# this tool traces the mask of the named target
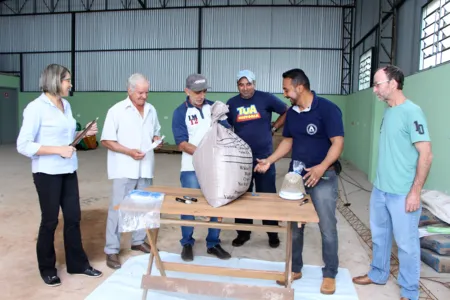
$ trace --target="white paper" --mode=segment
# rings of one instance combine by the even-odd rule
[[[162,139],[157,140],[152,143],[150,147],[145,150],[140,150],[144,153],[146,153],[154,149],[162,142],[165,137],[164,135],[160,138]]]

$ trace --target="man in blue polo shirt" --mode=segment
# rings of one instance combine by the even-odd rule
[[[325,265],[323,269],[323,280],[320,291],[324,294],[333,294],[335,290],[335,278],[337,274],[339,262],[338,255],[338,241],[336,213],[336,205],[338,197],[338,173],[341,169],[338,160],[342,152],[344,143],[344,134],[342,114],[338,106],[326,99],[318,96],[310,88],[310,83],[308,78],[301,69],[293,69],[283,73],[283,86],[284,96],[290,99],[292,106],[287,113],[283,134],[284,138],[274,153],[266,159],[259,160],[255,170],[259,172],[266,172],[270,166],[285,155],[292,149],[292,161],[299,161],[306,167],[302,173],[307,193],[311,195],[312,201],[320,220],[319,225],[322,238],[322,254]],[[292,263],[293,280],[301,279],[302,275],[301,270],[303,266],[302,254],[303,246],[304,225],[299,229],[297,224],[293,222],[292,227],[293,232]],[[277,281],[279,285],[284,285],[285,281]],[[292,162],[289,169],[292,170]]]
[[[192,156],[196,149],[211,125],[211,107],[214,102],[205,99],[208,87],[207,79],[202,74],[191,74],[186,80],[186,85],[185,92],[187,95],[186,101],[176,108],[173,114],[172,125],[172,129],[175,140],[179,150],[182,151],[182,155],[180,181],[183,188],[192,188],[201,189],[195,171],[192,160]],[[232,256],[220,246],[220,229],[209,228],[206,240],[207,249],[207,253],[214,255],[221,259],[228,259]],[[184,261],[193,261],[193,247],[195,240],[193,237],[194,227],[182,226],[182,238],[180,242],[183,248],[181,256]],[[195,216],[182,215],[181,220],[195,220]],[[217,222],[218,218],[213,217],[210,222]]]
[[[264,159],[271,155],[273,151],[272,138],[272,134],[284,124],[285,116],[288,106],[274,95],[261,91],[255,90],[255,77],[254,73],[248,70],[241,70],[237,76],[237,86],[240,94],[228,100],[227,105],[229,106],[228,123],[234,128],[234,132],[248,144],[252,151],[254,159],[254,166],[256,166],[256,158]],[[250,193],[253,189],[253,180],[254,180],[256,192],[272,193],[276,193],[276,174],[275,165],[272,165],[265,174],[253,172],[253,179],[249,188]],[[250,231],[246,231],[238,230],[238,236],[232,241],[232,245],[236,247],[241,246],[250,239]],[[270,247],[275,248],[279,246],[280,242],[277,233],[272,232],[268,232]],[[253,224],[253,219],[235,219],[235,223]],[[271,125],[272,114],[274,112],[280,115],[272,127]],[[263,225],[278,225],[278,221],[263,220]]]

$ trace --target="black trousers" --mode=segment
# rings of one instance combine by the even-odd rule
[[[252,177],[252,181],[250,186],[247,192],[253,192],[253,182],[254,180],[256,192],[267,193],[276,193],[276,172],[275,165],[271,165],[267,172],[263,174],[255,172],[253,172]],[[247,224],[253,224],[253,219],[242,219],[236,218],[234,223]],[[238,235],[250,237],[251,233],[250,231],[241,230],[237,230]],[[278,221],[268,220],[262,220],[263,225],[278,225]],[[278,237],[278,232],[267,232],[270,239]],[[253,169],[256,165],[256,161],[253,162]]]
[[[56,259],[54,244],[54,237],[58,222],[58,217],[60,206],[62,210],[64,219],[64,243],[67,268],[67,273],[80,273],[86,270],[90,265],[82,245],[80,227],[81,212],[80,207],[77,173],[76,172],[68,174],[52,175],[41,173],[34,173],[33,176],[35,186],[38,194],[41,211],[41,220],[37,242],[37,257],[39,269],[42,276],[53,276],[58,273],[55,267]]]

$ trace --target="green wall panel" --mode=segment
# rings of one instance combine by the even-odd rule
[[[101,134],[102,128],[107,111],[112,105],[126,98],[126,92],[75,92],[73,96],[67,98],[71,105],[74,117],[83,125],[99,116],[99,129]],[[148,98],[148,102],[155,106],[158,113],[158,117],[162,127],[162,132],[166,137],[166,142],[170,144],[174,143],[171,126],[173,112],[177,106],[181,104],[185,99],[186,95],[182,92],[163,93],[159,92],[150,92]],[[22,112],[28,103],[40,95],[40,93],[20,93],[19,100],[19,120],[22,121]],[[226,102],[230,98],[237,94],[233,93],[211,93],[207,93],[207,99]],[[331,95],[326,97],[340,106],[343,111],[345,108],[345,96]],[[289,103],[288,99],[284,99],[282,95],[276,95],[285,102]],[[274,114],[272,118],[276,119],[279,115]]]
[[[427,189],[435,189],[450,194],[450,83],[450,64],[447,64],[407,77],[404,90],[406,96],[422,108],[426,116],[429,128],[431,138],[434,157],[431,169],[426,186]]]
[[[20,78],[15,76],[6,75],[0,74],[0,87],[4,87],[19,88],[20,86]]]
[[[450,91],[449,79],[450,75],[450,64],[446,64],[410,76],[405,79],[404,94],[412,101],[422,108],[426,116],[431,138],[434,157],[431,169],[425,188],[441,191],[450,194],[450,103],[449,99]],[[371,182],[374,180],[378,155],[378,148],[379,130],[384,110],[386,106],[376,98],[371,89],[367,89],[348,96],[345,109],[346,113],[345,126],[346,131],[345,148],[345,158],[353,163],[366,174]]]
[[[433,147],[434,158],[432,168],[425,188],[439,190],[450,194],[450,116],[450,102],[448,98],[450,94],[450,86],[447,81],[450,76],[450,64],[447,64],[407,77],[405,81],[404,94],[423,109],[427,118]],[[331,95],[323,95],[339,106],[343,113],[345,132],[345,141],[344,158],[352,162],[365,173],[370,181],[374,179],[378,155],[378,146],[379,130],[383,113],[386,105],[376,99],[370,88],[347,96]],[[107,110],[114,104],[126,97],[126,92],[76,92],[73,97],[68,97],[73,109],[74,117],[83,124],[87,123],[98,116],[101,131]],[[156,107],[163,133],[167,138],[166,142],[173,144],[174,140],[171,131],[171,119],[173,111],[185,98],[185,94],[181,92],[175,93],[166,93],[150,92],[148,101]],[[39,95],[39,93],[19,93],[19,122],[22,122],[22,112],[25,106]],[[0,74],[0,87],[19,87],[19,78]],[[237,93],[211,93],[206,96],[212,100],[226,101]],[[285,102],[290,103],[280,95],[276,95]]]

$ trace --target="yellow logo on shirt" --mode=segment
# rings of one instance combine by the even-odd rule
[[[262,117],[261,116],[259,112],[257,110],[254,104],[249,107],[239,107],[237,108],[238,114],[236,120],[237,122],[241,122],[258,119]]]

